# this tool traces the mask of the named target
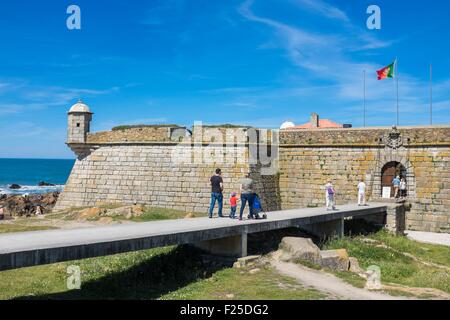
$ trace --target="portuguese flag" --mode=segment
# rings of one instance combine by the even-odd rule
[[[394,78],[395,76],[394,72],[395,68],[396,60],[394,62],[387,66],[377,71],[378,76],[378,80],[382,80],[388,78]]]

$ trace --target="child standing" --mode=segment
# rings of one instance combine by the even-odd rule
[[[230,215],[229,217],[233,219],[235,218],[236,214],[237,204],[238,200],[236,192],[232,192],[231,195],[230,200],[230,204],[231,210]]]

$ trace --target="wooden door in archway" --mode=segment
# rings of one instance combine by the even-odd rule
[[[382,172],[381,184],[382,188],[381,188],[383,191],[383,187],[390,187],[391,189],[391,197],[395,196],[394,195],[394,189],[392,186],[392,180],[397,176],[405,178],[406,176],[406,169],[401,163],[393,161],[388,163],[383,167]]]

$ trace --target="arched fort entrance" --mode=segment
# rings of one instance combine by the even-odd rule
[[[390,196],[391,197],[395,196],[394,195],[394,188],[392,188],[392,180],[397,176],[406,180],[407,176],[407,171],[405,167],[399,162],[395,161],[391,161],[391,162],[386,163],[381,170],[381,191],[382,193],[384,189],[389,187],[391,189]]]
[[[371,199],[378,199],[383,197],[383,187],[390,187],[390,197],[394,197],[394,190],[392,186],[392,181],[395,176],[400,176],[400,178],[405,178],[407,190],[407,195],[409,199],[415,198],[416,193],[415,178],[414,171],[411,163],[407,160],[406,156],[394,155],[389,153],[380,158],[377,165],[372,172],[372,173],[366,176],[366,180],[372,182],[372,186]],[[371,179],[367,178],[371,177]]]

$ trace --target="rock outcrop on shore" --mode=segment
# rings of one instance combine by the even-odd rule
[[[42,181],[38,183],[38,186],[55,186],[55,184],[50,183],[43,181]]]
[[[20,195],[0,195],[0,206],[3,206],[5,215],[14,216],[27,216],[35,214],[38,206],[41,207],[41,211],[43,214],[51,212],[51,211],[55,205],[57,200],[60,193],[58,192],[51,192],[53,193],[42,194]]]

